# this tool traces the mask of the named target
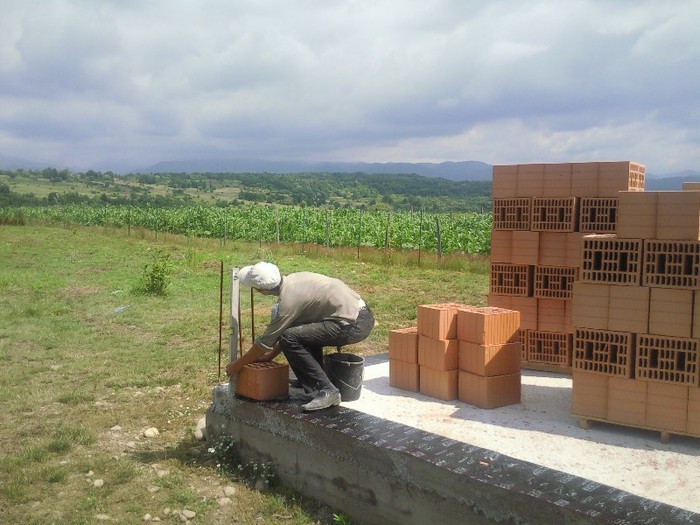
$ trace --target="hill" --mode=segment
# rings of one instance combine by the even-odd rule
[[[145,173],[272,173],[281,174],[304,173],[356,173],[379,174],[414,174],[426,177],[439,178],[456,181],[477,181],[490,180],[492,175],[492,165],[477,161],[470,161],[431,163],[375,163],[353,162],[315,162],[248,160],[244,159],[230,160],[201,160],[173,161],[160,162],[141,171]]]

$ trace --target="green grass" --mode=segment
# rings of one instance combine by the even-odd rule
[[[280,487],[261,493],[228,471],[218,467],[209,445],[193,439],[192,430],[211,402],[211,388],[219,381],[218,356],[219,277],[221,260],[225,269],[224,315],[231,269],[265,259],[277,263],[284,273],[308,269],[339,277],[354,287],[373,308],[378,324],[368,340],[356,346],[355,351],[368,355],[387,351],[388,330],[414,325],[417,304],[454,301],[483,306],[486,300],[488,265],[484,257],[421,255],[420,265],[415,252],[373,250],[333,249],[310,245],[263,245],[195,239],[149,232],[76,227],[0,226],[0,408],[3,418],[0,433],[0,523],[55,524],[95,523],[97,515],[106,514],[117,523],[140,523],[146,513],[174,523],[177,516],[164,510],[193,509],[198,523],[290,523],[332,523],[333,513],[341,517],[343,509],[326,509]],[[164,295],[140,293],[144,270],[157,253],[169,256],[169,285]],[[255,295],[256,334],[264,330],[274,298]],[[250,345],[250,295],[244,288],[241,298],[244,345]],[[227,484],[237,488],[232,504],[220,506],[217,502]],[[228,358],[227,320],[222,328],[222,366]],[[161,435],[147,440],[142,431],[155,426]],[[96,479],[104,480],[102,488],[94,485]]]

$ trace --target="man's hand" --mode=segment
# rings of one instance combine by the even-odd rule
[[[239,367],[234,363],[236,362],[229,362],[226,366],[226,373],[229,378],[231,378],[237,376],[238,372],[237,368]]]

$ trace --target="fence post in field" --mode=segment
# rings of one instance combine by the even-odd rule
[[[438,260],[442,260],[442,253],[441,232],[440,221],[439,216],[436,216],[436,228],[437,246],[437,250]]]
[[[330,245],[330,238],[329,219],[329,215],[327,207],[325,210],[325,224],[326,246],[326,251],[327,255],[329,255]]]
[[[127,226],[128,236],[130,236],[131,228],[131,207],[130,207],[128,208],[127,209]]]
[[[389,233],[390,225],[391,213],[387,211],[387,217],[385,233],[384,247],[385,251],[386,252],[389,246]]]
[[[302,208],[302,253],[305,253],[306,231],[306,219],[305,208]]]
[[[357,241],[357,257],[359,260],[360,256],[360,248],[362,232],[362,210],[359,210],[358,232]]]
[[[421,208],[419,218],[419,228],[418,249],[418,264],[420,267],[421,261],[421,251],[422,241],[423,219],[423,211]]]
[[[280,227],[279,212],[279,208],[275,208],[275,214],[276,234],[276,243],[279,244],[280,242]]]

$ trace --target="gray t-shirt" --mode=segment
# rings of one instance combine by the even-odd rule
[[[273,317],[271,323],[263,334],[256,339],[256,344],[270,351],[284,330],[290,327],[305,324],[327,320],[337,320],[341,322],[354,322],[357,318],[361,307],[364,303],[356,292],[340,280],[312,272],[297,272],[285,276],[282,281],[279,298],[273,309]]]

